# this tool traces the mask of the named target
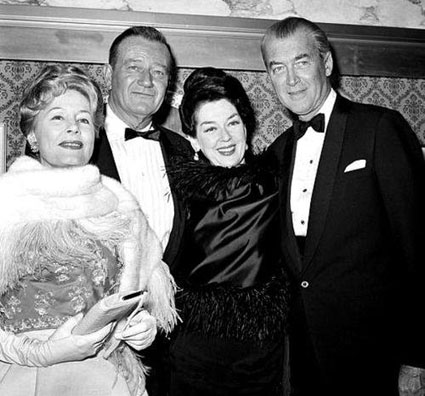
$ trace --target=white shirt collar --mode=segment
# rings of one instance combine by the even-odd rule
[[[131,127],[128,125],[116,115],[108,103],[106,106],[105,129],[107,135],[110,140],[124,140],[125,129]],[[152,126],[152,120],[147,126],[139,131],[145,131],[149,130]]]
[[[320,109],[318,113],[323,113],[325,117],[325,131],[326,131],[329,121],[337,96],[335,91],[331,88],[330,92],[328,96]]]

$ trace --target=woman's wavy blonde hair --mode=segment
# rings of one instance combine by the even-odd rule
[[[96,135],[97,137],[100,126],[103,124],[103,99],[101,91],[97,83],[88,76],[84,71],[79,68],[74,66],[58,65],[49,65],[44,68],[40,72],[25,89],[23,95],[19,108],[20,118],[20,129],[26,137],[34,128],[35,120],[40,111],[47,107],[54,99],[69,90],[74,90],[82,94],[89,102],[93,117]]]

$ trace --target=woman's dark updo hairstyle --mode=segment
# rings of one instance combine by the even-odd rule
[[[184,84],[184,95],[180,107],[180,115],[182,124],[183,132],[192,137],[196,137],[196,115],[199,108],[202,104],[226,99],[235,106],[247,130],[247,141],[249,141],[256,126],[255,116],[254,111],[245,90],[239,80],[232,76],[227,74],[222,70],[211,67],[206,67],[195,70],[186,80]]]

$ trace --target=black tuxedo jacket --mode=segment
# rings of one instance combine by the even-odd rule
[[[293,381],[309,381],[306,367],[316,372],[328,395],[389,395],[396,394],[398,369],[401,363],[425,368],[425,329],[419,322],[423,305],[425,222],[425,165],[417,138],[401,115],[394,111],[374,106],[355,103],[338,96],[329,121],[313,192],[304,255],[300,254],[293,230],[289,196],[296,144],[292,128],[278,137],[268,151],[278,159],[280,166],[280,192],[282,235],[282,251],[294,281],[294,294],[292,324],[290,338]]]
[[[163,259],[171,268],[178,255],[185,222],[184,212],[181,204],[177,199],[173,191],[171,191],[173,199],[174,209],[174,214],[173,225],[168,243],[164,253]],[[193,151],[189,142],[180,135],[161,126],[157,126],[160,131],[160,136],[159,140],[161,147],[165,165],[166,167],[169,163],[169,159],[177,155],[184,156],[193,156]],[[101,174],[108,176],[120,181],[119,175],[110,145],[105,131],[102,127],[100,131],[100,136],[96,143],[94,153],[91,162],[99,167]]]

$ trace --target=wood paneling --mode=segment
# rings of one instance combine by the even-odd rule
[[[122,30],[132,25],[150,25],[156,27],[165,34],[174,52],[178,67],[196,67],[209,65],[227,69],[261,71],[265,70],[259,48],[261,38],[265,30],[275,20],[226,17],[217,17],[139,12],[17,5],[0,5],[0,58],[15,60],[32,60],[101,63],[106,63],[109,47],[112,41]],[[343,75],[356,75],[419,78],[425,77],[425,30],[334,24],[319,24],[328,34],[335,51],[339,72]]]

